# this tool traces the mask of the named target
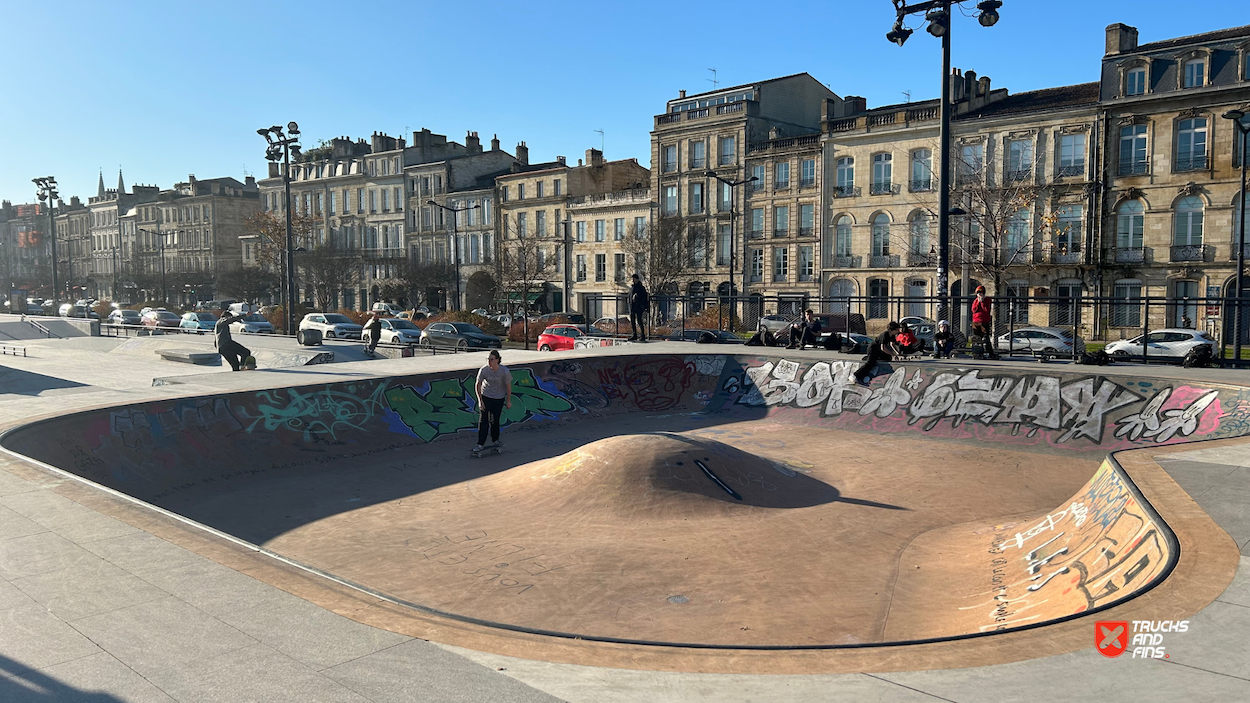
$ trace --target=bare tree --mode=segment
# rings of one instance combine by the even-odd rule
[[[648,286],[653,295],[679,292],[679,283],[687,277],[691,269],[688,264],[691,255],[690,244],[687,238],[690,228],[687,219],[678,215],[661,215],[656,221],[640,230],[631,224],[622,247],[630,256],[627,265],[631,274],[636,273]]]
[[[257,267],[243,267],[221,274],[218,278],[219,295],[237,296],[240,300],[253,301],[259,300],[271,292],[280,288],[281,280],[276,274]],[[152,277],[145,275],[145,280]]]
[[[349,251],[336,246],[332,240],[326,244],[315,246],[309,251],[301,252],[295,257],[303,283],[313,286],[316,307],[320,310],[330,310],[336,304],[338,293],[356,281],[360,260]]]
[[[286,247],[286,231],[285,216],[280,213],[265,211],[259,211],[245,218],[244,227],[246,234],[257,238],[257,250],[256,257],[262,266],[275,271],[282,272]],[[295,211],[292,215],[292,226],[293,250],[302,247],[309,249],[314,245],[312,233],[315,225],[319,222],[318,218]]]
[[[531,296],[540,293],[548,282],[547,276],[556,270],[555,262],[562,256],[561,243],[550,238],[538,237],[531,234],[522,237],[512,224],[505,228],[503,246],[503,256],[499,266],[503,291],[517,295],[521,306],[527,307]]]
[[[432,289],[447,290],[455,286],[455,269],[452,263],[438,260],[416,263],[406,260],[400,269],[397,279],[415,306],[419,300],[428,304],[432,302],[429,298],[428,291]],[[385,297],[386,291],[382,291]]]

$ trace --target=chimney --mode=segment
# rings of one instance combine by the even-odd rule
[[[500,151],[500,142],[496,133],[493,137],[491,141],[491,151]]]
[[[966,99],[971,100],[977,97],[976,92],[977,82],[976,84],[977,74],[973,71],[969,70],[964,73],[963,80],[964,84],[963,93]]]
[[[978,94],[979,96],[988,98],[991,92],[991,79],[987,76],[981,76],[978,81]]]
[[[466,145],[467,153],[472,154],[477,154],[482,152],[482,149],[478,133],[470,131],[466,136]]]
[[[528,148],[525,142],[521,140],[516,147],[516,158],[522,165],[529,165],[529,157]]]
[[[586,164],[590,166],[600,166],[604,164],[603,151],[591,148],[586,150]]]
[[[679,90],[679,98],[686,98],[688,92],[684,89],[680,89],[682,90]]]
[[[1121,23],[1116,23],[1106,27],[1106,55],[1113,55],[1135,50],[1138,42],[1138,29]]]
[[[556,157],[557,164],[558,163],[562,165],[567,165],[565,156],[560,155]]]
[[[962,75],[961,69],[956,68],[952,68],[952,74],[949,79],[951,82],[951,99],[952,103],[958,103],[966,100],[965,89],[966,85]]]
[[[866,98],[859,96],[847,96],[844,101],[844,112],[845,116],[851,116],[867,111]]]
[[[273,162],[268,162],[268,178],[276,178],[281,176],[280,168],[280,164]]]
[[[245,188],[256,188],[256,181],[254,176],[249,175],[245,177]]]
[[[194,174],[189,174],[188,181],[189,191],[191,195],[198,195],[197,190],[198,182]]]
[[[583,165],[583,161],[582,159],[578,159],[578,167],[582,167]]]

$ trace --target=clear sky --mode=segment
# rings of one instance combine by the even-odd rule
[[[225,0],[197,3],[0,0],[0,79],[0,197],[16,202],[34,202],[33,176],[54,175],[64,197],[95,195],[98,170],[112,188],[120,165],[127,181],[170,187],[190,174],[203,178],[265,173],[260,127],[298,121],[306,149],[335,136],[367,137],[377,130],[396,136],[426,127],[462,143],[467,130],[479,131],[484,145],[497,133],[507,151],[524,139],[533,161],[580,157],[603,138],[607,159],[636,157],[648,166],[651,119],[683,88],[692,93],[710,90],[713,67],[722,87],[807,71],[841,95],[863,95],[871,106],[936,97],[939,89],[939,42],[921,30],[901,49],[883,38],[895,18],[890,0],[728,0],[532,2],[419,2],[240,2]],[[1177,3],[1153,0],[1004,0],[999,25],[983,29],[974,19],[957,16],[953,30],[953,66],[976,71],[1013,92],[1096,80],[1106,25],[1117,21],[1138,27],[1142,43],[1249,23],[1246,0],[1202,0],[1179,12]]]

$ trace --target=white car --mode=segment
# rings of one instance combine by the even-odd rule
[[[1139,356],[1144,355],[1149,356],[1182,358],[1193,348],[1206,345],[1214,349],[1216,341],[1203,331],[1181,328],[1169,328],[1150,332],[1146,337],[1147,350],[1143,350],[1141,335],[1131,339],[1109,343],[1105,348],[1106,353],[1119,356]]]
[[[392,303],[378,302],[373,304],[370,312],[380,312],[385,315],[396,316],[405,311],[401,307]]]
[[[1070,329],[1053,327],[1025,327],[1000,336],[997,341],[998,351],[1024,351],[1063,354],[1072,354],[1074,346],[1078,352],[1085,352],[1085,342],[1078,337],[1074,339]]]
[[[357,340],[361,338],[362,326],[353,322],[349,317],[339,313],[309,313],[304,316],[299,325],[299,330],[314,329],[320,330],[324,338],[331,339],[350,339]]]
[[[381,327],[380,342],[392,344],[414,345],[420,343],[421,329],[409,320],[394,318],[392,319],[380,319]]]
[[[230,329],[232,333],[252,334],[258,334],[262,333],[273,334],[274,330],[273,326],[261,315],[256,313],[252,313],[230,324]]]

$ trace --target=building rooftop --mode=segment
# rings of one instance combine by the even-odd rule
[[[1026,112],[1098,103],[1100,94],[1100,84],[1096,82],[1085,83],[1023,92],[1008,96],[985,105],[979,109],[959,116],[958,119],[970,119],[978,117]]]
[[[1140,45],[1135,49],[1126,53],[1132,53],[1157,50],[1192,44],[1199,44],[1235,38],[1245,36],[1250,38],[1250,25],[1223,29],[1205,33],[1174,38]]]

